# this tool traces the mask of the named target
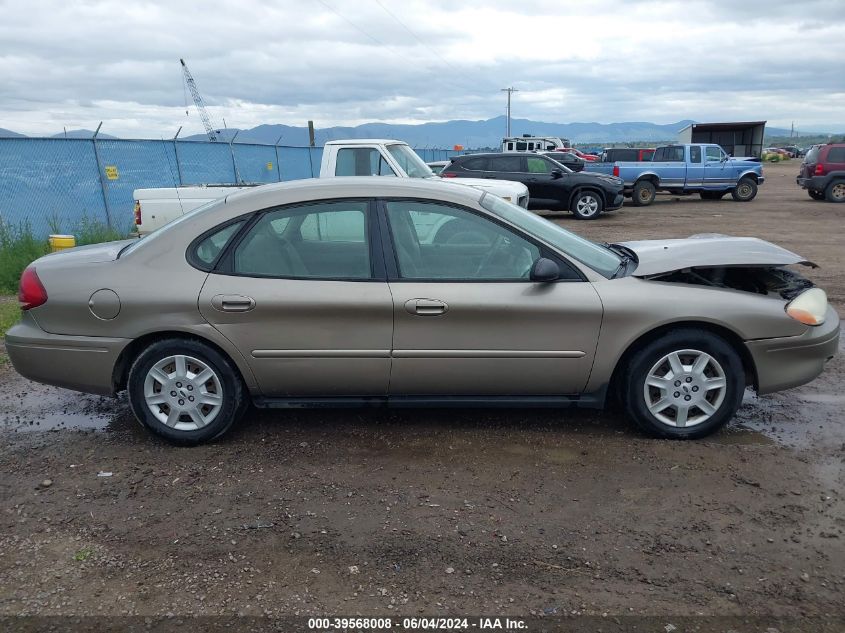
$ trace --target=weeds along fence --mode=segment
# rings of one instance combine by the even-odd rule
[[[0,224],[21,229],[39,239],[56,232],[74,233],[87,224],[101,224],[121,234],[127,234],[133,225],[134,189],[204,184],[265,183],[315,177],[319,176],[322,148],[200,141],[48,138],[0,138]],[[425,161],[444,160],[459,153],[451,150],[426,148],[415,150]]]

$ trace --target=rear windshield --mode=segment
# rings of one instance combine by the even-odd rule
[[[820,150],[820,146],[814,146],[808,150],[805,157],[805,163],[813,163],[817,162],[819,156]]]

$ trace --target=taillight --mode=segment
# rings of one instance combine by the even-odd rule
[[[18,295],[18,299],[22,310],[28,310],[39,306],[45,303],[48,298],[46,291],[38,276],[34,267],[30,266],[23,271],[21,276]]]
[[[815,165],[814,171],[814,175],[821,176],[819,175],[824,175],[824,169],[823,164],[819,163]]]
[[[441,177],[446,178],[455,178],[456,176],[456,174],[452,173],[441,173]]]
[[[140,226],[142,223],[141,206],[140,201],[135,200],[134,209],[134,219],[135,225]]]
[[[613,176],[618,177],[620,176],[620,170],[618,165],[614,165],[613,168]]]

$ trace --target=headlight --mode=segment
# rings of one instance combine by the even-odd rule
[[[825,292],[819,288],[812,288],[803,292],[787,304],[785,309],[787,314],[792,318],[807,325],[816,326],[823,324],[828,305],[827,297]]]

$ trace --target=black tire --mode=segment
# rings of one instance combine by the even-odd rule
[[[758,187],[756,181],[752,178],[745,177],[740,180],[731,192],[731,194],[734,200],[740,202],[747,202],[753,200],[757,196]]]
[[[728,192],[725,191],[701,191],[699,194],[702,200],[721,200],[723,196]]]
[[[570,211],[574,214],[576,218],[583,220],[590,220],[598,218],[601,214],[603,209],[603,203],[601,197],[597,193],[588,190],[576,193],[572,201],[570,207]]]
[[[839,203],[845,202],[845,180],[834,180],[825,188],[825,198],[828,202]]]
[[[640,180],[634,184],[632,195],[632,199],[634,206],[648,206],[653,202],[656,196],[656,188],[652,182],[645,180]]]
[[[712,434],[732,419],[742,400],[745,386],[745,376],[742,362],[736,350],[722,338],[702,329],[690,328],[681,328],[647,344],[633,354],[620,375],[622,399],[627,415],[646,433],[655,437],[673,439],[696,439]],[[650,409],[646,400],[645,383],[652,370],[666,355],[683,350],[701,352],[710,356],[717,365],[707,365],[708,372],[718,365],[724,375],[724,392],[721,401],[708,418],[686,426],[673,425],[678,416],[679,408],[665,409],[666,413],[660,412],[668,421],[659,419]],[[674,382],[675,374],[669,378],[668,389],[673,390],[666,393],[672,407],[677,405],[689,407],[691,422],[706,415],[704,409],[698,409],[696,404],[685,405],[684,399],[701,397],[689,391],[702,381],[695,378],[686,382],[692,375],[683,374],[678,377],[681,386]],[[649,386],[649,397],[658,403],[662,401],[661,390]],[[694,390],[716,400],[719,394],[700,387]],[[684,361],[685,355],[681,353],[680,358]]]
[[[239,372],[230,360],[208,345],[197,340],[177,339],[168,339],[153,343],[140,353],[133,363],[129,373],[127,384],[130,406],[135,416],[146,428],[176,445],[191,446],[210,441],[224,434],[243,414],[248,407],[249,400]],[[166,416],[171,405],[166,402],[159,405],[149,405],[145,397],[145,383],[154,366],[168,358],[177,356],[187,357],[189,366],[196,360],[206,366],[214,375],[204,384],[212,397],[219,389],[221,403],[212,419],[204,425],[194,429],[183,429],[173,428],[157,418],[152,411],[152,406],[157,406],[160,414]],[[186,380],[184,387],[174,376],[170,394],[166,393],[163,384],[158,384],[156,394],[160,394],[165,398],[174,393],[185,398],[199,396],[200,390],[187,392],[190,379]],[[189,414],[181,414],[176,419],[176,424],[191,425]],[[212,385],[212,392],[207,386]],[[188,401],[180,399],[180,403]]]
[[[812,199],[817,201],[821,201],[825,200],[825,193],[823,192],[818,191],[814,190],[807,190],[809,195]]]

